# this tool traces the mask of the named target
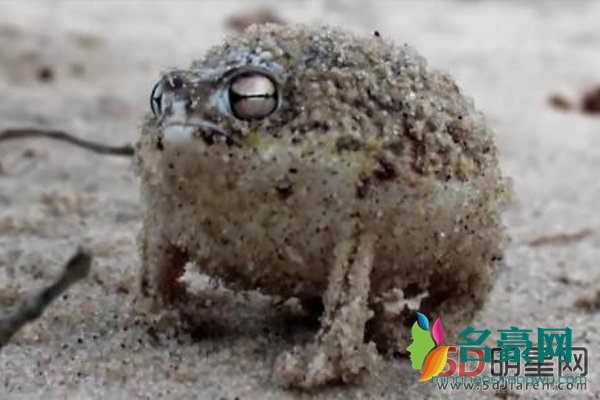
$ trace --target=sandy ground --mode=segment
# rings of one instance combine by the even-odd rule
[[[96,255],[91,279],[75,288],[51,307],[43,319],[27,327],[0,354],[0,399],[89,399],[188,398],[211,399],[374,398],[501,397],[493,392],[448,393],[417,381],[407,359],[389,360],[383,373],[359,387],[332,387],[310,394],[289,393],[270,384],[270,366],[278,352],[310,337],[310,327],[255,293],[233,298],[215,292],[215,302],[208,307],[207,323],[191,336],[162,327],[152,328],[142,319],[135,301],[136,274],[139,268],[136,239],[141,219],[136,179],[128,160],[92,155],[70,147],[41,140],[8,144],[0,146],[0,307],[5,308],[52,279],[79,242],[89,245]],[[432,66],[450,71],[488,117],[498,136],[504,170],[514,178],[516,200],[505,215],[512,241],[507,256],[507,266],[475,326],[491,329],[553,327],[572,327],[574,343],[591,349],[587,392],[521,392],[521,398],[600,398],[600,312],[580,310],[573,303],[600,288],[600,118],[555,110],[547,105],[547,95],[558,91],[572,98],[600,80],[600,3],[591,1],[566,2],[376,2],[337,1],[274,1],[272,8],[287,21],[318,21],[341,25],[366,34],[375,29],[399,42],[413,43],[428,59]],[[149,92],[161,69],[185,65],[228,32],[226,18],[259,2],[230,1],[197,3],[125,2],[0,2],[0,129],[12,126],[36,126],[65,129],[85,137],[117,144],[134,140],[141,115],[147,108]],[[572,240],[530,245],[535,238],[562,233],[583,233]]]

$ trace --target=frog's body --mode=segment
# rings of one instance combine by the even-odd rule
[[[480,116],[447,75],[426,70],[424,60],[411,49],[386,43],[377,37],[361,38],[331,28],[256,26],[216,47],[188,70],[170,73],[164,79],[159,113],[147,118],[137,149],[137,162],[142,180],[146,211],[143,235],[144,291],[167,303],[181,299],[184,289],[177,281],[187,261],[194,261],[204,271],[235,287],[309,300],[322,297],[325,312],[314,344],[281,356],[275,369],[284,383],[307,388],[336,379],[350,380],[375,366],[378,358],[372,342],[365,343],[365,325],[380,350],[405,350],[414,315],[408,307],[393,313],[384,304],[393,294],[407,300],[421,297],[420,310],[441,317],[451,337],[468,322],[482,305],[493,283],[495,267],[501,257],[504,239],[499,213],[505,199],[506,185],[499,170],[493,137]],[[260,104],[268,113],[260,118],[238,118],[232,113],[230,87],[236,79],[254,74],[269,76],[276,88],[268,97],[278,105]],[[245,103],[241,112],[256,112]]]

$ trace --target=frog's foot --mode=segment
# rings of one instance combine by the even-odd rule
[[[276,378],[283,386],[304,389],[308,389],[332,382],[356,382],[363,378],[370,372],[377,368],[379,359],[374,343],[356,345],[352,344],[348,347],[333,338],[322,341],[284,353],[278,357],[275,366],[274,373]]]
[[[368,307],[368,300],[370,285],[370,274],[373,264],[373,246],[374,238],[368,234],[353,232],[347,239],[338,244],[335,255],[335,264],[329,278],[329,284],[323,299],[325,310],[320,329],[314,342],[303,348],[296,348],[291,352],[282,354],[276,362],[274,372],[276,379],[285,386],[306,389],[336,381],[351,382],[358,380],[377,367],[379,359],[374,343],[364,343],[365,325],[373,313]]]

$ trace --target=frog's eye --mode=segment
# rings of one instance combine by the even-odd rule
[[[238,119],[247,120],[254,120],[264,118],[274,112],[278,104],[278,96],[276,84],[271,78],[263,74],[256,72],[248,72],[234,77],[230,82],[228,93],[229,106],[233,115]]]
[[[161,81],[154,86],[150,98],[150,103],[151,109],[154,115],[158,118],[162,113],[162,105],[163,89],[163,85]]]

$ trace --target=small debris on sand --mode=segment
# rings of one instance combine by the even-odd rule
[[[72,76],[77,78],[81,78],[85,76],[86,72],[86,68],[84,64],[82,63],[76,62],[71,64],[69,69]]]
[[[572,103],[565,96],[561,94],[553,94],[548,97],[548,101],[549,105],[555,109],[563,111],[568,111],[572,109],[573,107]]]
[[[595,296],[589,297],[585,297],[583,296],[576,299],[574,303],[575,307],[581,310],[588,312],[595,312],[600,311],[600,289],[596,291]]]
[[[588,114],[600,114],[600,84],[594,88],[586,92],[583,96],[581,100],[581,112]]]
[[[19,290],[15,288],[4,288],[0,290],[0,306],[4,308],[11,307],[15,305],[15,303],[22,301],[24,298],[24,294]]]
[[[49,83],[53,81],[55,77],[55,73],[53,69],[51,67],[47,66],[43,66],[38,69],[37,74],[37,79],[41,82],[45,83]]]
[[[227,26],[231,29],[237,32],[241,32],[249,26],[255,24],[275,23],[285,25],[286,21],[269,8],[261,8],[255,10],[233,15],[226,21]]]
[[[561,245],[566,245],[578,242],[590,236],[594,233],[593,230],[587,228],[574,232],[563,232],[547,235],[542,236],[528,241],[527,244],[532,247],[536,247],[548,245],[556,246]]]
[[[515,399],[519,397],[519,394],[513,391],[505,389],[501,389],[494,392],[494,396],[500,399],[506,400],[509,399]]]

